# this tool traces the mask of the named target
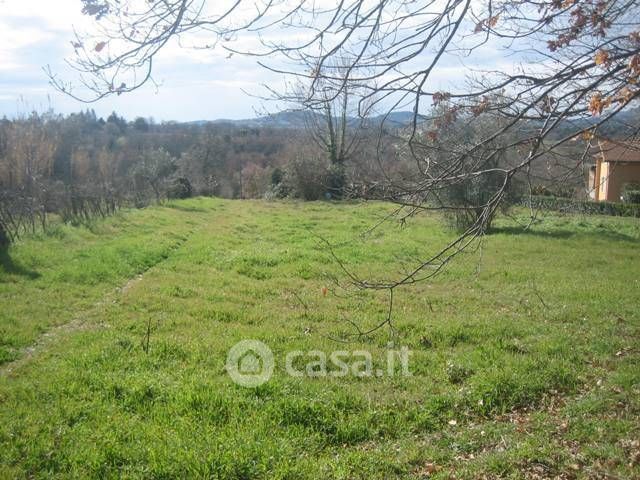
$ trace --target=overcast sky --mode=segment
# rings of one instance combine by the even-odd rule
[[[73,56],[72,40],[74,27],[80,31],[90,29],[91,19],[81,14],[81,0],[0,0],[0,116],[13,116],[33,110],[43,111],[51,107],[57,112],[68,113],[91,107],[102,117],[114,110],[130,119],[138,116],[153,117],[157,120],[208,120],[222,118],[236,119],[256,117],[256,112],[273,111],[275,107],[246,94],[243,90],[257,96],[265,92],[260,85],[264,83],[274,84],[282,80],[257,65],[255,59],[236,55],[229,59],[224,51],[192,50],[170,45],[156,58],[154,65],[154,78],[161,83],[158,89],[151,85],[121,97],[110,97],[89,105],[78,102],[58,92],[50,86],[43,67],[49,64],[54,72],[67,79],[74,79],[74,72],[63,60]],[[433,89],[446,88],[451,79],[460,79],[465,75],[461,59],[444,60],[432,79]],[[508,68],[512,63],[504,58],[504,52],[489,45],[475,53],[477,61],[492,68]]]

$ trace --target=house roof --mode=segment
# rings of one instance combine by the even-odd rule
[[[640,163],[640,141],[636,140],[632,141],[623,141],[607,140],[597,142],[601,151],[597,154],[606,162],[627,162]]]

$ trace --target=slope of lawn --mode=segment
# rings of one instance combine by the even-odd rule
[[[547,215],[525,232],[514,218],[501,218],[478,251],[461,254],[436,280],[394,292],[393,331],[386,327],[367,337],[349,336],[386,319],[389,298],[385,292],[344,290],[334,286],[333,278],[346,278],[321,239],[336,244],[334,252],[348,269],[368,279],[390,278],[441,247],[453,235],[436,216],[413,217],[403,229],[393,222],[366,232],[394,208],[384,203],[302,203],[193,199],[120,214],[89,227],[61,226],[48,235],[24,240],[4,254],[0,271],[0,478],[309,478],[632,478],[640,476],[640,223],[635,219]],[[377,369],[385,367],[388,347],[409,347],[411,376],[290,377],[283,369],[289,351],[368,350]],[[234,385],[224,369],[228,349],[244,338],[262,340],[274,351],[276,367],[272,379],[257,388]]]
[[[20,350],[34,342],[39,335],[47,331],[53,326],[66,324],[92,306],[107,293],[166,258],[173,249],[177,248],[201,222],[196,212],[187,216],[179,209],[147,209],[129,211],[85,228],[57,225],[45,234],[25,240],[11,253],[0,251],[0,296],[3,308],[0,312],[0,364],[18,358]]]

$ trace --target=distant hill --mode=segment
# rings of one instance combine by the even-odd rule
[[[640,126],[640,107],[635,107],[619,113],[613,118],[598,128],[598,135],[605,137],[623,137],[631,134],[635,134]],[[558,126],[553,134],[553,138],[559,138],[573,134],[576,130],[588,128],[595,125],[602,119],[599,115],[590,117],[564,122]],[[528,122],[528,125],[534,128],[541,128],[542,122]]]
[[[294,129],[303,128],[305,124],[305,116],[310,114],[300,111],[285,111],[250,119],[242,119],[238,120],[224,119],[193,121],[185,124],[202,126],[208,124],[219,125],[227,125],[246,128],[289,128]],[[607,136],[621,136],[640,126],[640,106],[620,113],[616,118],[600,128],[600,134]],[[369,125],[377,129],[383,121],[386,128],[401,128],[410,125],[413,120],[413,112],[407,111],[398,111],[376,116],[369,119]],[[586,119],[582,119],[566,123],[557,129],[555,135],[561,136],[575,130],[577,128],[585,128],[595,124],[599,121],[599,116]],[[351,116],[348,121],[353,124],[359,123],[359,119]],[[530,126],[536,127],[540,122],[530,122]],[[423,121],[428,118],[420,114],[419,121]]]
[[[186,122],[186,124],[200,126],[210,124],[219,125],[223,124],[247,128],[262,128],[266,127],[277,128],[302,128],[305,124],[305,117],[310,114],[300,111],[284,111],[273,114],[251,119],[242,119],[238,120],[224,119],[219,119],[208,121],[205,120]],[[392,128],[404,127],[410,124],[413,118],[413,113],[408,111],[399,111],[384,115],[379,115],[369,119],[370,125],[377,127],[384,121],[385,126]],[[354,124],[359,122],[359,119],[355,117],[350,117],[349,122]]]
[[[209,121],[205,120],[198,121],[186,122],[187,124],[196,125],[205,125],[209,124],[218,125],[228,125],[247,128],[262,128],[266,127],[279,128],[300,128],[304,126],[305,118],[306,113],[299,111],[285,111],[256,118],[235,120],[229,119],[218,119]]]

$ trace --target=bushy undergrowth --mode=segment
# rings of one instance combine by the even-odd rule
[[[530,200],[525,198],[522,202],[527,205],[531,202],[534,208],[538,208],[547,210],[558,211],[574,214],[605,215],[631,217],[640,217],[640,204],[636,203],[626,203],[582,201],[570,198],[553,197],[545,196],[533,196]]]

